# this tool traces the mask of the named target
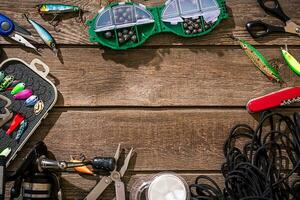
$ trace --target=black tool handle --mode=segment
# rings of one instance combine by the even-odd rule
[[[96,157],[92,159],[91,164],[93,168],[93,169],[109,171],[109,172],[115,170],[116,162],[116,160],[112,157]]]
[[[6,178],[6,157],[4,156],[0,156],[0,200],[4,200],[5,196],[5,192]]]
[[[259,20],[257,21],[252,21],[247,23],[246,26],[247,31],[248,31],[253,38],[257,38],[265,36],[271,33],[284,33],[285,31],[284,27],[277,26],[273,26],[265,23]]]
[[[267,13],[272,15],[276,17],[281,20],[281,21],[286,22],[291,19],[287,16],[282,9],[280,3],[279,4],[278,0],[257,0],[260,5]],[[272,7],[267,4],[273,4]]]

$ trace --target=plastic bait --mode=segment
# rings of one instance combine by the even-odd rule
[[[5,77],[1,83],[0,86],[0,91],[3,91],[4,90],[11,85],[14,80],[14,76],[10,75],[6,76]]]
[[[14,117],[12,122],[9,128],[6,132],[7,135],[10,135],[21,123],[24,119],[25,117],[19,113],[14,116],[16,117]]]
[[[266,110],[271,108],[275,108],[275,107],[288,105],[294,103],[300,102],[300,87],[293,87],[291,88],[287,88],[256,98],[249,101],[246,106],[248,111],[252,113]]]
[[[2,82],[3,78],[4,80],[5,74],[3,71],[0,71],[0,82]]]
[[[25,118],[21,123],[19,128],[17,132],[17,134],[15,138],[15,140],[17,140],[18,141],[24,133],[26,130],[28,126],[28,122]]]
[[[25,88],[25,83],[19,83],[15,86],[14,87],[11,92],[12,95],[14,95],[24,90]]]
[[[31,95],[27,100],[26,98],[25,104],[27,107],[32,106],[34,106],[38,100],[38,97],[35,95]]]
[[[0,156],[4,156],[7,157],[11,152],[11,148],[7,147],[7,148],[3,150],[0,154]]]
[[[56,43],[52,35],[42,26],[35,21],[28,18],[28,17],[25,13],[24,16],[27,20],[34,28],[38,34],[47,46],[51,48],[55,55],[58,56],[58,51],[56,47]]]
[[[267,76],[269,80],[273,81],[274,80],[279,83],[281,83],[283,82],[281,77],[280,77],[279,73],[267,60],[259,51],[247,42],[244,40],[236,38],[233,35],[233,39],[237,40],[244,51],[245,53],[259,70],[265,75]]]
[[[93,172],[86,166],[82,166],[80,167],[74,167],[74,171],[79,172],[77,173],[84,174],[93,175]],[[83,162],[79,160],[75,160],[71,158],[70,162],[79,163]]]
[[[26,89],[14,95],[13,98],[16,100],[24,100],[28,98],[33,94],[32,90],[28,89]]]
[[[44,104],[42,100],[39,100],[34,106],[34,112],[36,115],[40,114],[40,113],[44,108]]]
[[[281,52],[283,57],[285,61],[288,65],[296,74],[300,76],[300,64],[288,51],[287,46],[286,49],[281,49]]]

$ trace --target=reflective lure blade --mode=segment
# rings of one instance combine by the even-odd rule
[[[34,113],[37,115],[41,113],[44,108],[44,104],[42,100],[39,100],[34,106]]]
[[[300,64],[287,50],[281,49],[281,52],[283,57],[285,61],[288,65],[290,68],[291,69],[298,75],[300,76]]]
[[[33,106],[37,103],[38,99],[39,98],[35,95],[30,96],[27,100],[26,98],[25,104],[27,107],[32,106]]]

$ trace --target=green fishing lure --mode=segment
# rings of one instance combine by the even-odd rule
[[[19,83],[12,89],[11,94],[14,95],[24,90],[25,88],[25,84],[23,83]]]
[[[300,76],[300,64],[288,51],[286,46],[286,49],[281,49],[281,52],[283,57],[285,61],[288,65],[290,68],[291,69],[299,76]]]
[[[2,91],[6,89],[9,85],[11,85],[14,80],[14,76],[10,75],[6,76],[3,80],[0,85],[0,91]]]
[[[266,75],[269,80],[279,82],[277,83],[281,83],[283,81],[279,73],[267,60],[259,51],[247,42],[244,40],[236,38],[233,39],[237,40],[244,51],[245,53],[259,70],[265,75]]]

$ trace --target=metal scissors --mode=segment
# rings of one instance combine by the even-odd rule
[[[8,17],[1,13],[0,14],[0,35],[4,37],[8,37],[17,42],[25,46],[33,49],[38,52],[37,48],[31,44],[28,40],[34,41],[37,42],[37,40],[33,37],[29,31],[19,25]]]
[[[248,22],[246,25],[247,30],[253,38],[257,38],[265,36],[271,33],[291,33],[300,36],[300,26],[293,22],[291,18],[285,14],[281,7],[281,6],[278,1],[279,0],[257,0],[260,5],[264,10],[267,13],[274,16],[279,19],[286,24],[284,25],[286,26],[275,26],[262,22],[261,20],[253,21]]]
[[[103,176],[102,178],[90,192],[85,198],[84,200],[97,200],[107,187],[113,182],[115,183],[115,189],[116,197],[113,199],[120,200],[126,200],[125,190],[125,186],[124,182],[122,182],[121,178],[122,178],[127,170],[129,163],[133,153],[133,148],[131,148],[124,161],[123,165],[119,171],[117,169],[117,164],[116,165],[114,170],[110,172],[110,176]],[[114,157],[116,161],[118,164],[118,160],[120,156],[120,144],[119,144],[116,152]]]

